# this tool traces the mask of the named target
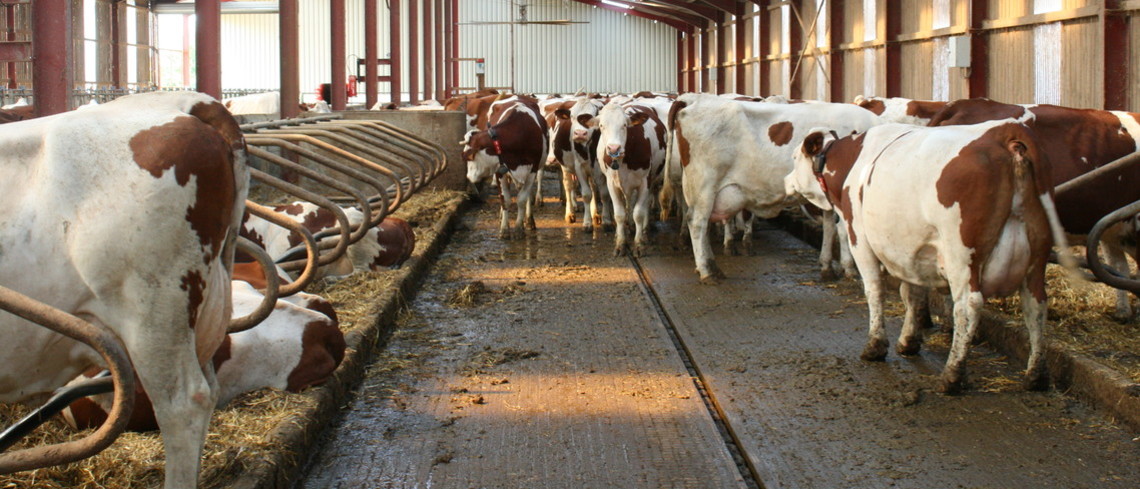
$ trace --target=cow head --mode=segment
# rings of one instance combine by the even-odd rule
[[[832,144],[837,138],[835,133],[821,128],[817,128],[810,131],[799,148],[793,154],[793,171],[785,177],[785,191],[788,198],[802,198],[819,208],[825,210],[832,210],[832,205],[828,198],[824,186],[819,179],[822,173],[827,171],[826,164],[827,152]]]
[[[476,194],[482,194],[482,185],[493,177],[500,166],[501,145],[498,144],[498,134],[492,129],[485,131],[471,131],[466,134],[464,139],[461,143],[463,147],[462,155],[467,164],[467,177],[469,184],[469,190]]]
[[[603,105],[600,100],[592,98],[583,98],[578,100],[568,112],[564,113],[560,111],[555,112],[560,118],[565,117],[571,121],[571,139],[574,143],[581,144],[587,144],[597,126],[597,122],[596,117]]]
[[[635,112],[629,112],[618,104],[611,103],[602,108],[597,117],[597,126],[600,133],[599,146],[599,160],[604,160],[612,170],[618,170],[619,162],[624,156],[629,127],[639,125],[645,122],[649,117],[643,113]]]

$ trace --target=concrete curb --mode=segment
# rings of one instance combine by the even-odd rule
[[[1140,432],[1140,384],[1134,382],[1119,372],[1101,364],[1087,355],[1069,351],[1052,341],[1046,344],[1046,358],[1049,374],[1056,388],[1087,402],[1102,413],[1118,421],[1134,432]],[[1028,360],[1028,336],[1022,325],[1006,315],[987,310],[983,313],[979,326],[981,337],[1001,353],[1024,365]],[[822,238],[822,233],[818,225],[784,213],[772,222],[818,249]]]
[[[435,234],[431,242],[404,263],[396,280],[399,286],[377,297],[378,311],[369,325],[346,334],[347,349],[345,357],[332,379],[325,384],[309,391],[316,399],[316,404],[281,423],[269,434],[267,444],[276,447],[268,459],[258,459],[228,486],[237,489],[289,489],[303,468],[309,454],[340,409],[349,399],[355,389],[361,382],[375,354],[383,347],[393,331],[398,313],[407,301],[414,297],[429,268],[450,238],[451,232],[468,204],[466,200],[462,200],[445,211],[432,227]]]

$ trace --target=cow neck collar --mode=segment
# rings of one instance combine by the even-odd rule
[[[503,151],[498,133],[494,127],[489,127],[487,132],[491,139],[494,152],[493,156],[498,157],[499,165],[496,171],[496,174],[501,175],[505,174],[509,172],[509,168],[503,160],[502,157]]]
[[[823,145],[820,151],[812,157],[813,163],[813,173],[825,196],[830,202],[830,196],[828,187],[823,173],[825,169],[827,161],[827,154],[835,143],[839,138],[837,132],[831,129],[830,133],[833,138]]]

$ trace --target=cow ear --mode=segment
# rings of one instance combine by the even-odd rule
[[[555,111],[555,114],[559,119],[568,120],[570,119],[571,114],[569,110],[564,108],[560,108]]]
[[[630,126],[638,126],[644,123],[648,118],[647,114],[640,113],[630,114]]]
[[[820,131],[816,131],[809,134],[804,140],[802,147],[802,149],[805,155],[811,157],[819,154],[823,147],[824,141],[824,133]]]

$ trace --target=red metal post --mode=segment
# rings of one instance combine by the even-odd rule
[[[390,71],[391,102],[398,106],[402,101],[401,70],[402,66],[401,59],[401,21],[400,0],[389,0],[390,16]]]
[[[445,15],[445,5],[444,0],[431,0],[435,3],[434,42],[436,59],[434,66],[436,81],[435,79],[436,98],[442,100],[447,98],[446,87],[447,74],[448,74],[445,52],[446,52],[445,43],[446,36],[443,34],[446,30]]]
[[[697,69],[696,48],[696,35],[699,29],[694,29],[687,33],[687,51],[686,49],[687,59],[686,67],[687,73],[687,80],[686,89],[690,92],[698,92],[699,90],[696,84]]]
[[[434,87],[434,83],[435,73],[434,69],[436,56],[433,40],[436,34],[433,29],[434,21],[434,8],[436,0],[425,0],[423,6],[423,75],[423,98],[427,100],[435,98]]]
[[[704,92],[710,92],[710,87],[709,72],[708,68],[709,60],[709,38],[711,33],[707,30],[701,31],[699,64],[700,76],[700,82],[699,91]],[[719,25],[714,23],[713,26]]]
[[[347,101],[346,82],[346,53],[345,28],[346,24],[345,9],[345,0],[330,0],[331,35],[331,88],[330,86],[331,109],[335,111],[345,111]]]
[[[220,0],[196,0],[195,5],[195,12],[197,24],[196,33],[197,91],[207,94],[221,100],[222,92],[220,62],[221,58],[220,39]]]
[[[746,2],[737,4],[735,13],[736,19],[734,34],[735,39],[734,56],[735,67],[734,74],[734,92],[742,94],[748,93],[745,87],[746,84],[744,56],[746,43],[746,26],[744,18]]]
[[[767,96],[772,94],[771,81],[771,62],[768,58],[771,53],[771,32],[770,28],[772,11],[768,10],[762,5],[759,14],[759,25],[758,29],[759,45],[758,64],[757,68],[759,72],[759,83],[760,87],[757,96]]]
[[[420,68],[419,57],[419,12],[418,5],[421,0],[408,0],[408,35],[409,75],[408,83],[409,101],[412,104],[416,104],[419,100],[419,72]]]
[[[714,67],[716,79],[715,86],[715,90],[717,94],[725,93],[726,75],[725,63],[726,64],[728,41],[727,30],[727,21],[728,15],[723,12],[718,12],[718,20],[715,27],[716,31],[716,59]]]
[[[830,102],[841,102],[845,101],[844,88],[844,54],[841,50],[843,39],[841,26],[845,25],[845,19],[844,15],[845,9],[842,0],[828,0],[828,6],[829,10],[828,14],[829,34],[828,46],[829,46],[830,96]]]
[[[793,16],[789,24],[789,69],[792,70],[792,74],[784,74],[789,77],[789,90],[788,97],[794,99],[799,99],[803,98],[802,91],[802,82],[803,77],[802,73],[806,68],[803,63],[804,32],[802,26]]]
[[[15,26],[15,5],[9,4],[5,6],[7,26],[8,32],[7,39],[10,43],[16,41]],[[17,80],[16,62],[10,60],[7,65],[8,88],[14,89],[18,87]]]
[[[38,0],[32,4],[34,21],[33,30],[35,37],[33,44],[33,93],[36,117],[40,117],[64,112],[70,109],[71,89],[74,83],[73,76],[71,21],[71,0]]]
[[[458,21],[459,23],[459,4],[458,0],[451,0],[450,19],[448,20],[450,37],[451,36],[448,57],[448,63],[450,67],[450,92],[454,92],[455,88],[459,86],[459,68],[457,59],[460,51]]]
[[[1103,30],[1103,43],[1102,47],[1103,57],[1104,94],[1103,109],[1108,110],[1129,110],[1129,80],[1130,30],[1129,22],[1130,16],[1119,10],[1122,3],[1118,0],[1105,0],[1105,5],[1101,12],[1100,26]]]
[[[190,34],[191,30],[191,22],[190,24],[191,15],[183,15],[182,63],[182,87],[188,87],[192,86],[191,77],[191,71],[192,67],[191,58],[192,46]]]
[[[110,23],[110,31],[111,79],[111,85],[115,88],[122,88],[126,86],[124,76],[125,72],[122,68],[123,61],[121,53],[120,47],[124,45],[124,24],[121,13],[122,4],[117,2],[113,2],[109,5]]]
[[[377,45],[378,39],[378,13],[377,0],[364,0],[365,30],[365,78],[366,108],[371,109],[378,102],[378,49]]]
[[[300,115],[300,86],[299,51],[299,21],[298,0],[279,0],[280,69],[280,85],[281,117],[286,118],[293,118]]]
[[[685,45],[685,39],[684,32],[680,30],[677,30],[676,35],[676,65],[677,69],[676,90],[679,93],[684,93],[685,91],[684,83],[685,79],[685,53],[684,49]]]
[[[902,33],[902,22],[901,18],[902,4],[901,0],[886,0],[885,5],[885,34],[884,39],[886,43],[885,52],[886,85],[885,96],[890,97],[902,97],[901,44],[897,39]]]
[[[988,61],[988,38],[982,26],[989,14],[989,0],[970,0],[970,18],[969,22],[971,39],[970,46],[970,64],[968,82],[968,98],[985,97],[987,93]]]

